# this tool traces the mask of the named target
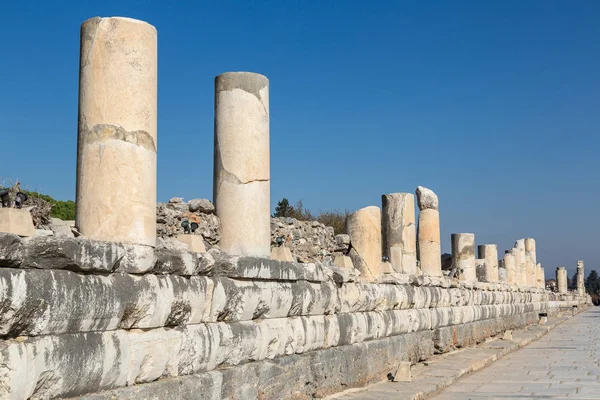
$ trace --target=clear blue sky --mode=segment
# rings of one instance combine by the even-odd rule
[[[0,132],[2,139],[2,177],[18,178],[31,189],[38,189],[60,199],[74,199],[75,189],[79,38],[80,23],[92,16],[125,16],[144,20],[156,26],[159,40],[158,199],[164,201],[173,196],[212,198],[213,118],[213,78],[221,72],[243,70],[263,73],[270,79],[272,207],[284,196],[294,202],[301,199],[310,210],[351,209],[380,204],[381,193],[412,191],[419,185],[431,187],[440,197],[443,249],[448,252],[451,232],[475,232],[477,243],[498,243],[501,252],[521,236],[537,238],[539,259],[550,277],[557,265],[566,265],[572,275],[578,258],[585,259],[587,270],[600,268],[598,228],[600,224],[599,139],[600,113],[600,1],[395,2],[311,1],[260,2],[124,1],[3,2],[0,29]]]

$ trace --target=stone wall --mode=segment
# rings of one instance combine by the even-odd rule
[[[289,247],[293,256],[297,262],[306,263],[324,261],[332,261],[336,256],[347,250],[349,242],[347,235],[334,236],[334,229],[316,221],[301,221],[289,217],[287,218],[271,218],[271,246],[277,246],[277,238],[281,237],[285,246]],[[193,199],[185,202],[183,198],[174,197],[168,203],[157,203],[157,236],[163,238],[175,237],[185,232],[180,223],[185,219],[200,224],[196,234],[201,235],[205,242],[207,248],[219,247],[220,237],[220,220],[214,213],[215,207],[208,199]]]
[[[389,273],[381,283],[360,283],[351,270],[334,267],[331,263],[287,263],[259,258],[230,256],[214,251],[201,254],[179,249],[92,241],[82,238],[38,237],[23,239],[11,234],[0,234],[0,356],[3,361],[0,370],[0,397],[13,399],[71,397],[107,391],[88,398],[162,398],[179,399],[204,398],[307,398],[322,396],[384,378],[401,359],[416,362],[429,358],[432,354],[475,343],[505,330],[536,322],[540,312],[553,313],[564,307],[585,303],[586,299],[571,294],[561,295],[534,288],[519,288],[500,283],[467,284],[451,278]]]

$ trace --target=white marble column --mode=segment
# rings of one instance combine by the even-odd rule
[[[440,220],[438,206],[438,197],[432,190],[419,186],[416,191],[418,205],[420,210],[418,220],[418,255],[422,271],[424,275],[433,276],[442,276],[441,261],[440,228]]]
[[[349,255],[352,260],[354,267],[360,271],[360,280],[368,282],[376,281],[381,277],[382,273],[381,264],[382,260],[381,229],[381,212],[379,207],[369,206],[358,210],[350,214],[347,218],[346,222],[347,232],[350,237],[350,242],[351,248]]]
[[[453,266],[458,272],[461,281],[472,283],[477,282],[475,259],[475,238],[473,233],[455,233],[451,235],[452,257]]]
[[[156,240],[157,98],[157,32],[153,26],[142,21],[119,17],[103,18],[96,17],[85,21],[81,27],[78,135],[76,202],[76,226],[83,235],[90,239],[155,246]]]
[[[415,220],[414,197],[413,193],[394,193],[382,195],[382,229],[383,255],[388,258],[395,272],[401,273],[414,274],[417,272],[416,263],[416,229]]]
[[[269,114],[269,81],[264,75],[246,72],[228,72],[215,77],[215,128],[214,187],[213,191],[216,211],[221,223],[221,236],[220,247],[225,253],[239,255],[263,257],[268,258],[270,254],[270,189]]]

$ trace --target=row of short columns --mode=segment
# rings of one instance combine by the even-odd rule
[[[428,276],[442,276],[440,236],[440,225],[439,202],[437,195],[429,189],[419,186],[416,191],[418,209],[418,223],[415,227],[414,195],[410,193],[395,193],[382,195],[382,208],[372,206],[360,209],[349,215],[347,222],[347,231],[351,239],[351,248],[349,255],[355,268],[360,271],[362,279],[368,281],[378,280],[385,271],[385,263],[389,262],[392,272],[410,274],[421,273]],[[477,247],[477,258],[475,254],[475,235],[471,233],[457,233],[451,235],[452,257],[452,274],[465,282],[501,282],[522,287],[544,287],[545,283],[543,269],[536,262],[535,239],[519,239],[513,248],[505,252],[503,259],[498,260],[498,250],[496,244],[484,244]]]
[[[564,294],[568,293],[568,275],[567,271],[565,267],[558,267],[556,270],[556,281],[557,289],[558,293]],[[576,291],[579,296],[584,296],[585,294],[584,262],[580,259],[577,263],[577,270],[575,278]]]
[[[157,31],[151,24],[127,18],[93,18],[84,22],[81,27],[78,134],[76,225],[81,233],[91,239],[155,246],[156,239],[157,89]],[[213,197],[221,226],[221,249],[228,254],[269,257],[270,248],[269,81],[262,74],[233,72],[217,76],[215,80],[214,163]],[[415,274],[419,266],[424,275],[441,276],[440,216],[438,198],[432,190],[419,186],[416,191],[419,212],[417,225],[415,219],[414,194],[396,193],[382,195],[382,207],[367,207],[352,213],[346,221],[352,247],[349,254],[364,280],[378,280],[383,271],[382,261],[389,261],[393,272]],[[520,238],[499,263],[497,245],[478,245],[478,258],[475,257],[475,239],[472,233],[452,234],[452,266],[462,281],[504,282],[521,286],[543,286],[544,271],[536,261],[535,240]],[[578,289],[583,291],[583,263],[578,278]]]

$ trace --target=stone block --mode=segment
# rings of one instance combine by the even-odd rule
[[[502,338],[502,340],[512,340],[513,338],[512,334],[512,330],[506,330],[503,335]]]
[[[141,245],[133,245],[110,242],[94,241],[81,237],[75,239],[71,238],[49,236],[29,238],[25,243],[22,267],[42,269],[63,269],[86,272],[112,272],[116,271],[130,273],[141,273],[150,271],[154,266],[156,261],[153,247]]]
[[[254,257],[240,257],[224,255],[216,260],[214,267],[210,273],[214,276],[227,276],[233,278],[274,280],[287,281],[304,280],[316,282],[320,282],[325,280],[324,268],[321,264],[307,263],[293,263]]]
[[[403,361],[401,362],[400,362],[393,379],[394,382],[411,382],[411,363],[407,361]]]
[[[21,265],[24,255],[24,249],[23,240],[18,235],[9,233],[0,233],[0,267],[16,267]]]
[[[24,209],[8,208],[0,208],[0,232],[7,233],[11,233],[23,237],[30,237],[35,236],[35,230],[30,212]]]
[[[341,268],[354,268],[351,257],[346,256],[336,256],[334,263],[337,266]]]
[[[186,244],[188,248],[191,252],[200,253],[206,253],[206,249],[202,235],[183,234],[179,234],[176,239]]]
[[[295,260],[293,256],[289,247],[285,246],[279,246],[271,248],[271,252],[270,259],[272,260],[276,260],[286,262],[295,262]]]
[[[51,270],[0,269],[0,286],[6,289],[0,293],[0,335],[10,337],[26,335],[31,336],[80,332],[112,330],[120,328],[153,328],[209,321],[213,292],[213,281],[206,277],[185,278],[174,276],[159,276],[151,275],[137,276],[125,274],[93,275],[84,275],[67,271]]]

